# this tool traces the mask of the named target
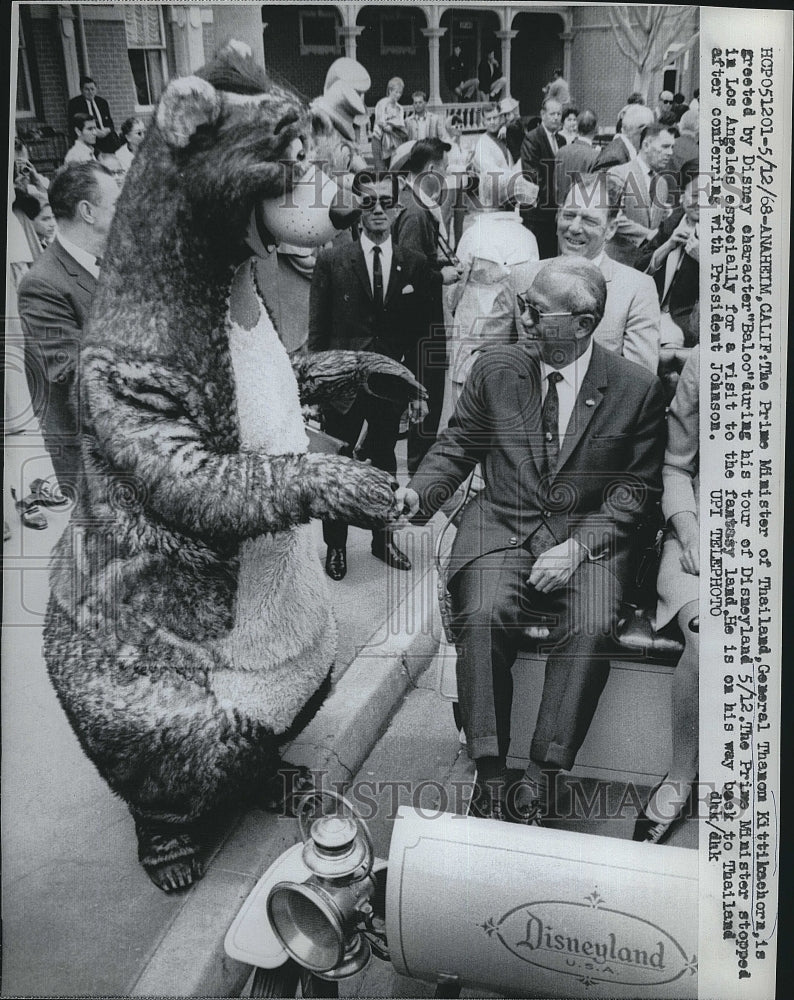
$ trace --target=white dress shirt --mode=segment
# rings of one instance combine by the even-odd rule
[[[572,363],[560,369],[556,369],[541,361],[542,383],[542,399],[545,400],[549,385],[548,378],[549,373],[556,370],[563,378],[557,382],[557,390],[559,406],[558,411],[558,424],[559,442],[561,446],[566,433],[578,394],[590,363],[593,347],[592,336],[587,348],[583,354]]]
[[[377,244],[381,251],[381,267],[383,279],[384,300],[388,290],[393,250],[390,236],[381,244]],[[371,289],[374,296],[374,281],[373,277],[374,261],[373,249],[376,245],[363,231],[360,236],[360,243],[364,256]]]
[[[78,246],[58,231],[56,234],[56,238],[62,247],[70,256],[96,279],[99,280],[100,269],[97,263],[97,259],[94,255]]]

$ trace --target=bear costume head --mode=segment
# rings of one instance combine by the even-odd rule
[[[252,211],[289,196],[310,168],[310,113],[293,93],[271,83],[242,47],[233,44],[199,74],[169,83],[121,193],[81,354],[78,388],[85,487],[55,554],[45,632],[45,658],[53,685],[83,749],[134,815],[140,860],[153,881],[166,892],[183,889],[202,874],[201,820],[228,798],[264,801],[281,761],[277,749],[303,725],[327,692],[336,649],[335,626],[310,520],[328,516],[364,527],[380,527],[398,517],[390,475],[335,454],[308,454],[300,404],[325,401],[349,408],[357,393],[375,390],[401,404],[425,394],[403,366],[380,355],[333,350],[290,362],[246,263],[240,264]]]

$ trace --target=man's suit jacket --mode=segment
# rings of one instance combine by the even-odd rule
[[[596,344],[639,365],[652,374],[657,374],[660,351],[660,308],[656,286],[649,276],[616,261],[604,254],[599,266],[607,285],[607,296],[604,315],[593,335]],[[535,265],[530,278],[531,282],[545,261]]]
[[[400,211],[396,218],[392,227],[392,240],[403,250],[411,251],[422,255],[430,272],[438,275],[433,281],[430,303],[430,307],[424,318],[423,335],[427,334],[429,323],[436,324],[435,334],[444,337],[442,296],[440,272],[442,264],[438,256],[439,220],[433,212],[419,202],[411,187],[405,186],[400,193],[399,200]]]
[[[616,234],[607,245],[607,253],[614,259],[633,267],[637,259],[639,246],[647,239],[651,239],[662,222],[669,214],[667,203],[670,197],[669,186],[665,177],[659,174],[653,198],[650,192],[642,161],[638,158],[612,169],[608,172],[621,188],[621,206]],[[645,236],[633,236],[627,228],[630,223],[637,223],[648,231]]]
[[[93,113],[86,100],[82,95],[70,99],[68,103],[68,114],[69,122],[78,113],[92,115]],[[111,131],[115,131],[113,121],[107,101],[103,97],[95,96],[94,101],[101,118],[100,126],[110,128]]]
[[[42,432],[59,481],[79,471],[77,399],[75,382],[80,348],[96,287],[96,279],[68,254],[56,238],[33,264],[20,283],[18,294],[19,311],[25,335],[26,372],[31,398],[42,428]]]
[[[419,494],[423,512],[431,515],[479,462],[486,485],[462,515],[451,554],[450,568],[453,574],[482,554],[520,546],[539,531],[547,549],[572,537],[584,545],[593,558],[605,558],[620,580],[627,576],[633,530],[641,513],[660,497],[664,433],[665,397],[658,378],[596,344],[547,490],[541,488],[543,461],[540,364],[524,344],[490,348],[474,365],[450,423],[428,453],[409,485]],[[542,499],[555,487],[567,498],[563,505]]]
[[[427,130],[424,138],[434,138],[446,140],[446,133],[441,118],[436,114],[430,112],[426,112],[427,126]],[[413,114],[405,119],[405,125],[408,136],[408,140],[419,140],[419,122]]]
[[[693,346],[693,334],[690,330],[689,322],[693,307],[699,298],[699,262],[683,252],[667,293],[665,305],[674,321],[683,330],[685,346]],[[654,239],[640,247],[636,267],[644,272],[649,266],[654,252],[667,241],[683,217],[683,209],[678,208],[662,223]],[[666,261],[652,275],[660,302],[664,294],[666,267]]]
[[[557,203],[555,188],[555,154],[552,150],[547,134],[542,125],[538,126],[526,134],[521,147],[521,159],[522,169],[536,175],[539,188],[536,209],[556,209]],[[564,136],[558,131],[556,139],[559,150],[567,144]]]
[[[693,160],[698,161],[699,157],[699,145],[697,140],[688,134],[683,134],[675,139],[672,157],[669,170],[675,174],[679,173],[684,164]]]
[[[506,126],[505,143],[510,151],[513,161],[517,163],[520,160],[521,148],[525,135],[525,131],[524,126],[521,120],[513,120]]]
[[[379,317],[374,306],[371,284],[360,243],[346,243],[321,251],[315,265],[310,294],[308,347],[311,352],[338,349],[375,351],[399,360],[413,352],[422,329],[422,318],[427,316],[433,289],[441,283],[440,273],[429,272],[424,258],[415,252],[400,247],[394,241],[391,271],[385,291],[383,312]]]
[[[577,139],[560,148],[555,158],[555,192],[559,204],[563,203],[570,187],[572,174],[589,174],[593,169],[599,154],[598,148],[583,141]]]
[[[594,166],[595,171],[607,170],[613,167],[623,164],[628,163],[632,158],[624,142],[617,134],[599,153]]]

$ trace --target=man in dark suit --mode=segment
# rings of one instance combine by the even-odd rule
[[[664,363],[669,364],[673,355],[680,364],[697,341],[698,330],[689,329],[693,309],[699,297],[699,209],[708,206],[707,186],[698,174],[698,162],[693,160],[682,178],[685,185],[680,205],[660,226],[654,238],[640,247],[635,268],[645,271],[652,276],[656,284],[662,315],[662,352]]]
[[[556,227],[555,158],[558,151],[567,142],[560,132],[562,107],[557,100],[546,98],[543,102],[541,110],[541,124],[526,134],[521,147],[521,163],[524,176],[538,184],[539,190],[537,204],[524,218],[525,224],[536,236],[541,259],[555,256],[557,252]]]
[[[105,244],[119,191],[115,178],[95,161],[66,165],[54,176],[49,189],[49,199],[58,227],[55,239],[35,262],[20,283],[18,294],[19,311],[25,335],[26,371],[31,397],[60,487],[72,493],[78,488],[81,469],[76,381],[79,349],[92,302],[100,267],[99,259]]]
[[[397,202],[397,176],[370,173],[357,175],[354,189],[360,195],[362,232],[358,243],[342,243],[319,253],[311,283],[308,351],[343,349],[374,351],[400,361],[414,357],[423,321],[426,326],[431,301],[441,282],[440,272],[429,270],[422,255],[392,243],[391,230]],[[327,408],[324,412],[326,432],[356,446],[365,420],[368,432],[359,457],[388,472],[396,473],[395,447],[402,410],[373,396],[361,396],[346,410]],[[333,580],[340,580],[346,575],[347,524],[325,520],[322,531],[327,548],[326,572]],[[398,548],[389,529],[373,531],[372,553],[392,568],[410,570],[409,558]],[[425,404],[412,404],[411,419],[422,420],[428,411]]]
[[[407,487],[396,494],[411,512],[433,513],[479,462],[486,487],[463,512],[450,558],[450,584],[458,649],[458,692],[469,749],[477,764],[478,782],[472,807],[478,815],[534,823],[542,813],[544,772],[572,768],[610,670],[603,643],[613,629],[622,587],[629,577],[634,529],[642,511],[659,498],[664,440],[664,397],[659,380],[644,369],[592,343],[592,333],[602,317],[606,296],[605,280],[595,265],[578,257],[546,262],[523,297],[523,319],[531,340],[486,351],[474,366],[451,421]],[[525,627],[531,626],[549,654],[539,712],[530,751],[531,762],[522,778],[507,771],[513,694],[511,672]]]
[[[455,283],[460,277],[459,269],[443,261],[439,255],[439,235],[442,222],[441,210],[434,196],[442,192],[447,152],[451,146],[439,139],[427,139],[416,142],[406,163],[407,179],[399,197],[399,212],[394,221],[392,232],[394,241],[403,249],[415,251],[423,256],[429,270],[439,273],[441,281],[436,283],[433,298],[424,316],[415,355],[405,357],[405,364],[428,391],[428,414],[422,422],[411,427],[408,434],[407,461],[409,474],[415,472],[437,434],[443,402],[446,361],[446,332],[444,324],[441,286]]]
[[[118,145],[118,138],[115,132],[114,124],[107,101],[103,98],[97,95],[97,88],[93,79],[88,76],[82,76],[80,80],[81,94],[70,99],[68,103],[68,116],[70,123],[77,114],[86,114],[92,117],[96,123],[97,149],[103,151],[114,152]]]
[[[584,110],[577,117],[578,134],[574,140],[559,149],[555,159],[555,192],[558,203],[562,205],[572,183],[576,181],[577,177],[591,172],[599,153],[598,148],[592,143],[597,129],[597,118],[591,110]]]
[[[446,84],[457,100],[462,101],[472,100],[478,88],[478,77],[468,77],[466,70],[466,64],[462,55],[462,45],[456,41],[453,46],[453,53],[446,59],[444,68]]]
[[[603,148],[599,154],[594,167],[596,171],[607,170],[613,167],[629,162],[635,158],[639,149],[642,130],[654,120],[653,110],[641,104],[630,104],[625,108],[622,118],[621,130],[608,145]]]
[[[478,65],[477,70],[481,102],[491,101],[498,102],[508,87],[507,79],[503,76],[501,66],[496,58],[495,49],[492,45],[487,51],[485,56]]]

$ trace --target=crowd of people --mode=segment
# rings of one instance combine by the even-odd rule
[[[626,589],[637,522],[660,497],[669,532],[658,586],[664,608],[659,625],[678,617],[687,643],[674,692],[675,767],[638,822],[638,837],[659,842],[682,811],[697,769],[692,734],[696,720],[697,574],[697,387],[699,211],[708,205],[708,189],[697,171],[698,103],[663,90],[654,109],[631,94],[607,144],[598,144],[599,120],[593,109],[576,107],[560,71],[545,89],[538,119],[524,120],[492,50],[469,78],[458,45],[444,66],[449,87],[461,100],[484,99],[483,132],[470,144],[459,114],[447,119],[428,107],[424,89],[412,90],[410,112],[400,103],[406,85],[396,76],[375,106],[371,153],[373,165],[353,178],[359,223],[311,257],[293,252],[307,330],[292,351],[368,350],[402,361],[428,390],[427,404],[413,404],[407,416],[408,485],[401,493],[417,524],[428,520],[476,468],[482,492],[461,520],[452,556],[451,588],[458,636],[460,698],[466,737],[479,774],[474,809],[481,815],[534,824],[547,812],[549,775],[572,767],[606,680],[609,663],[601,654]],[[75,487],[79,468],[79,420],[73,396],[81,333],[86,322],[116,199],[146,130],[141,119],[129,118],[116,133],[109,107],[86,77],[69,107],[73,144],[51,182],[36,171],[22,143],[16,145],[14,210],[21,251],[13,261],[32,398],[43,378],[49,391],[39,419],[58,482],[19,501],[24,524],[43,528],[42,506],[61,504]],[[537,621],[551,648],[529,767],[520,775],[508,771],[513,665],[520,621]],[[324,430],[362,458],[395,475],[395,449],[405,415],[370,395],[341,410],[324,411]],[[347,575],[347,524],[324,522],[326,575],[339,582]],[[394,570],[409,571],[412,565],[389,528],[373,531],[372,554]],[[603,500],[627,475],[641,492],[643,505]],[[561,511],[552,498],[556,478],[574,485],[572,505]],[[351,141],[349,163],[364,159]]]

